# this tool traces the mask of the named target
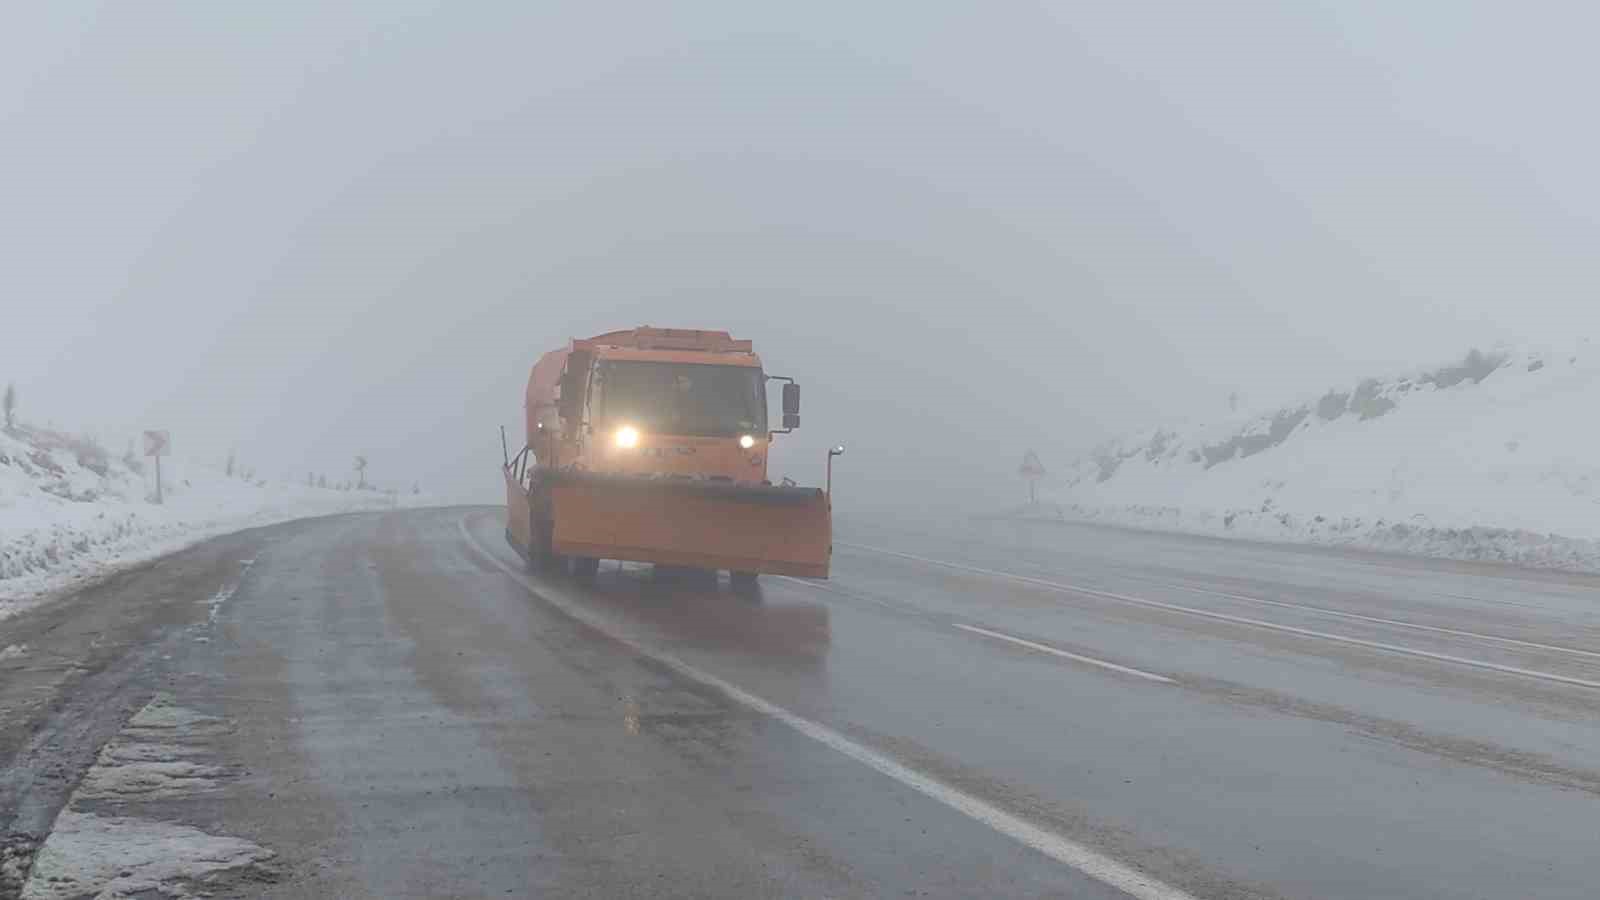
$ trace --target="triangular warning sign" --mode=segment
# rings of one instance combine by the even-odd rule
[[[1019,472],[1023,477],[1036,479],[1044,476],[1046,472],[1036,453],[1030,449],[1025,452]]]

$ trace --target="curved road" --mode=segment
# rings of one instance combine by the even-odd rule
[[[526,574],[503,540],[499,509],[404,510],[303,521],[219,538],[0,625],[0,896],[67,897],[204,890],[214,896],[324,897],[525,896],[1592,898],[1600,883],[1600,578],[1067,526],[993,524],[954,536],[842,529],[830,582],[767,578],[756,601],[708,583],[608,563],[593,584]]]

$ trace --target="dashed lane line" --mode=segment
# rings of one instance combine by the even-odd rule
[[[1173,679],[1103,660],[1066,651],[1047,645],[980,627],[957,623],[954,627],[960,629],[1004,641],[1030,649],[1063,658],[1160,683],[1170,684],[1175,683]]]

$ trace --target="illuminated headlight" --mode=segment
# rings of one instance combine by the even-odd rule
[[[742,435],[739,439],[739,446],[744,449],[749,449],[753,448],[756,442],[755,438],[751,435]]]
[[[632,426],[623,426],[616,431],[614,436],[615,444],[618,448],[629,449],[636,447],[639,441],[639,430]]]

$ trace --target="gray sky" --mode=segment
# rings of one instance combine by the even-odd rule
[[[1232,389],[1260,405],[1456,355],[1472,344],[1556,340],[1597,331],[1597,127],[1588,95],[1599,79],[1592,5],[1159,3],[422,4],[36,4],[8,9],[0,34],[0,285],[5,337],[0,377],[18,382],[26,418],[77,428],[171,427],[180,450],[220,456],[231,446],[264,473],[344,472],[356,451],[369,454],[376,479],[496,499],[497,425],[517,426],[528,366],[566,338],[640,324],[730,329],[806,386],[805,428],[786,443],[774,471],[816,481],[824,446],[846,440],[840,504],[864,511],[931,495],[978,506],[1011,500],[1021,449],[1035,444],[1048,462],[1122,429],[1218,412]]]

